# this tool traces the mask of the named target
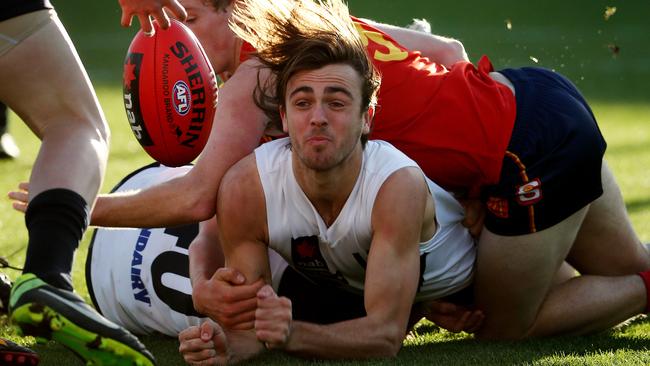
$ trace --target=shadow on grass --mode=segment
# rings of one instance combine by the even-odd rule
[[[519,341],[479,341],[469,337],[464,337],[447,333],[446,337],[455,338],[448,341],[430,342],[403,347],[398,364],[475,365],[497,365],[560,364],[565,365],[602,363],[607,364],[613,363],[627,364],[626,357],[630,357],[636,361],[643,359],[642,365],[650,362],[650,354],[648,348],[650,341],[650,333],[646,330],[650,324],[645,318],[633,321],[618,329],[587,336],[567,336]],[[434,326],[419,327],[418,333],[432,332],[445,333]]]
[[[640,318],[618,329],[589,336],[570,336],[511,342],[478,341],[465,334],[452,334],[441,330],[433,325],[424,325],[417,328],[418,338],[407,342],[396,359],[357,361],[337,361],[309,360],[288,356],[280,352],[270,352],[242,365],[367,365],[371,366],[386,365],[572,365],[599,364],[649,364],[650,358],[648,347],[650,343],[650,322]],[[178,352],[178,341],[173,338],[158,336],[147,336],[140,338],[155,355],[158,366],[186,365]],[[74,365],[81,364],[73,354],[54,342],[50,342],[44,345],[32,345],[41,356],[41,365]]]
[[[288,356],[280,352],[271,352],[244,364],[249,365],[366,365],[372,366],[385,365],[516,365],[535,364],[580,365],[597,363],[602,364],[611,364],[612,359],[593,361],[602,355],[625,353],[618,355],[614,363],[627,364],[628,356],[630,361],[642,359],[649,361],[648,347],[650,340],[649,323],[645,320],[637,320],[618,329],[589,336],[567,336],[515,342],[496,342],[478,341],[465,334],[452,334],[441,330],[433,325],[424,325],[417,328],[418,337],[407,342],[396,359],[357,361],[343,361],[307,360]],[[175,340],[147,337],[142,340],[156,353],[159,365],[183,365],[182,359],[176,352],[178,344]]]

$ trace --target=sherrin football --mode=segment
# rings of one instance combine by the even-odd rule
[[[154,21],[155,35],[151,37],[147,36],[140,30],[135,36],[129,48],[124,62],[123,87],[124,104],[131,129],[140,144],[151,157],[164,165],[174,167],[188,164],[198,156],[206,144],[210,133],[215,110],[217,95],[217,87],[215,74],[201,45],[191,30],[177,20],[172,19],[171,26],[166,30],[161,29]]]

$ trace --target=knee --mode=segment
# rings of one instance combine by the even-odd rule
[[[68,138],[76,139],[80,144],[83,141],[89,142],[92,149],[102,156],[103,156],[108,154],[110,139],[110,130],[104,119],[100,118],[94,118],[92,119],[86,119],[85,121],[81,121],[71,128],[68,135]]]
[[[84,115],[80,115],[76,117],[77,122],[75,127],[77,128],[80,134],[92,141],[96,149],[107,150],[110,142],[111,133],[107,122],[101,110],[91,112]]]
[[[627,273],[636,273],[650,270],[650,253],[649,255],[644,247],[641,254],[633,259],[629,266]]]
[[[103,112],[98,105],[97,108],[90,108],[84,113],[77,116],[81,128],[93,135],[93,139],[99,142],[107,147],[110,140],[110,130],[107,121]]]
[[[98,140],[107,150],[110,142],[111,134],[111,133],[107,123],[105,119],[102,119],[102,122],[98,124],[97,130]]]

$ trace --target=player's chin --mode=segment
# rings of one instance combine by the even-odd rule
[[[319,172],[324,172],[332,170],[336,165],[332,158],[328,157],[318,156],[317,157],[304,159],[303,161],[305,166],[310,169]]]

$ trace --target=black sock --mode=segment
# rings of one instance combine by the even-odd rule
[[[72,291],[72,284],[70,276],[75,251],[88,225],[88,205],[80,195],[73,191],[66,189],[59,188],[47,190],[39,194],[30,201],[25,216],[25,220],[29,235],[29,241],[23,273],[33,273],[43,280],[54,286]]]
[[[1,135],[7,132],[8,128],[8,112],[7,107],[4,103],[0,102],[0,135]]]

